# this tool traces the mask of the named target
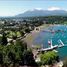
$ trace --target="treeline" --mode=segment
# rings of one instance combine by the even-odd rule
[[[27,19],[33,20],[31,21],[36,20],[43,22],[41,21],[45,21],[46,24],[63,24],[66,20],[67,22],[67,16],[49,16],[43,17],[39,16],[41,17],[30,17]]]
[[[67,17],[59,16],[47,16],[49,17],[45,17],[45,19],[49,25],[49,23],[52,24],[63,24],[67,21]]]

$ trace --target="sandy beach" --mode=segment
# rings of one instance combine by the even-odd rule
[[[34,30],[32,31],[30,32],[32,33],[27,34],[25,38],[24,39],[25,42],[27,43],[28,47],[32,47],[33,43],[34,38],[35,39],[39,32],[37,32]]]

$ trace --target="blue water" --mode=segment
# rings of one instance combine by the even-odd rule
[[[65,45],[64,47],[56,49],[57,50],[60,57],[61,58],[63,58],[67,56],[67,26],[65,25],[54,25],[56,26],[52,26],[47,28],[40,32],[36,38],[34,39],[33,43],[39,45],[43,45],[43,48],[49,47],[48,43],[49,42],[47,41],[52,39],[52,44],[55,45],[59,45],[60,43],[59,44],[59,39],[61,39]],[[54,31],[53,30],[57,32],[49,32],[46,30],[48,30],[52,31],[50,30]]]

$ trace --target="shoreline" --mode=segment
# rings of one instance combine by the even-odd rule
[[[43,24],[43,25],[36,27],[35,28],[35,29],[28,34],[26,36],[24,39],[24,40],[27,44],[29,48],[30,47],[31,49],[32,46],[35,47],[34,45],[35,45],[37,44],[33,44],[33,40],[37,37],[39,33],[50,26],[58,25],[57,24],[53,24],[55,25],[51,24]],[[39,30],[36,30],[37,27]]]
[[[40,28],[40,31],[36,31],[36,30],[31,31],[31,33],[30,33],[26,36],[24,40],[26,41],[29,48],[33,48],[32,47],[32,44],[34,48],[35,46],[34,45],[36,44],[33,44],[33,40],[37,37],[38,34],[46,28],[50,27],[48,26],[54,26],[50,24],[49,25],[43,24],[45,25],[42,25],[36,28]],[[62,67],[63,65],[63,61],[60,60],[60,62],[54,64],[53,67]],[[37,50],[33,49],[32,49],[34,56],[34,60],[35,58],[35,57],[37,54]],[[47,67],[48,66],[49,67],[49,65],[45,66]]]
[[[32,48],[30,47],[34,46],[33,41],[41,31],[50,26],[52,25],[50,24],[44,24],[38,27],[35,27],[41,29],[39,30],[34,29],[34,30],[30,32],[32,33],[27,34],[25,38],[24,39],[25,42],[27,43],[28,47]],[[35,45],[36,45],[36,44],[35,43]]]
[[[33,41],[39,33],[40,32],[36,32],[34,29],[33,31],[30,32],[32,33],[27,34],[25,38],[24,39],[24,40],[27,44],[29,48],[30,47],[31,48],[33,44]]]

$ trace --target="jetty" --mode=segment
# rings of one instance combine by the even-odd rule
[[[64,44],[60,38],[59,43],[60,41],[60,45],[54,45],[53,47],[52,43],[52,39],[51,41],[48,41],[48,43],[50,46],[51,47],[45,48],[38,49],[38,52],[42,52],[54,50],[58,48],[60,48],[64,46]]]
[[[65,46],[63,42],[60,40],[58,41],[60,41],[60,45],[58,46],[59,48]]]

